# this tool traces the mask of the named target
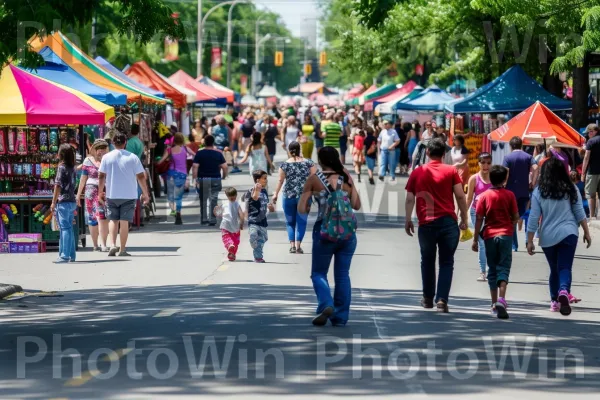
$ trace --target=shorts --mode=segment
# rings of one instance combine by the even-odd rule
[[[135,212],[136,204],[136,199],[108,199],[106,203],[106,216],[108,220],[113,221],[126,221],[133,222]]]
[[[376,161],[377,161],[375,158],[369,157],[367,155],[366,160],[367,168],[372,171],[375,169],[376,165]]]
[[[588,174],[586,177],[585,184],[585,192],[587,197],[590,198],[595,198],[596,193],[598,193],[600,188],[600,175],[592,175]]]

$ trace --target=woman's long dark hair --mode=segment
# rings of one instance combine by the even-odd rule
[[[62,144],[59,149],[58,155],[59,161],[63,163],[66,167],[73,168],[75,165],[75,153],[71,145],[67,144]]]
[[[262,144],[262,136],[260,132],[254,132],[252,136],[252,147],[257,146]]]
[[[300,155],[301,148],[300,144],[296,141],[294,141],[290,143],[288,147],[289,152],[292,157],[299,157]]]
[[[331,169],[337,174],[343,177],[345,183],[351,186],[350,179],[343,166],[340,160],[340,156],[338,152],[335,148],[328,146],[321,148],[318,154],[319,163],[324,167],[327,167]]]
[[[541,175],[539,183],[539,189],[542,198],[547,199],[560,200],[569,199],[573,204],[577,202],[577,190],[574,184],[572,183],[563,163],[555,157],[551,156],[542,166],[541,171]]]

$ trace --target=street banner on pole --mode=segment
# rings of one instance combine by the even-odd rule
[[[240,79],[240,93],[242,96],[247,94],[248,90],[248,76],[245,74],[241,74]]]
[[[179,49],[178,40],[169,38],[170,37],[166,37],[164,43],[164,60],[167,61],[175,61],[179,59],[178,54]]]
[[[212,47],[211,64],[211,79],[218,81],[222,79],[221,68],[222,64],[221,51],[221,47]]]

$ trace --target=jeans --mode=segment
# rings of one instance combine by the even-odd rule
[[[65,202],[63,203],[58,203],[56,207],[57,218],[60,231],[59,250],[59,257],[65,260],[76,261],[76,254],[77,242],[73,227],[74,213],[77,208],[76,202]]]
[[[430,223],[424,225],[420,225],[418,229],[418,237],[421,250],[421,268],[423,287],[423,297],[430,299],[435,299],[435,302],[442,300],[448,301],[452,281],[454,264],[454,255],[459,243],[459,229],[456,220],[448,215],[437,219]],[[436,254],[439,248],[439,275],[437,283],[437,298],[436,295]]]
[[[486,273],[486,266],[487,262],[485,246],[485,242],[481,236],[478,239],[479,248],[478,255],[480,271],[482,273]],[[470,208],[470,215],[473,229],[476,222],[476,211],[474,208]]]
[[[386,177],[386,167],[388,167],[392,179],[396,178],[395,172],[396,166],[396,150],[381,150],[381,162],[379,176],[382,177]]]
[[[302,214],[298,212],[299,198],[287,198],[283,197],[283,209],[286,220],[286,227],[288,235],[288,240],[291,242],[295,241],[302,242],[305,234],[308,218],[308,214]]]
[[[525,197],[527,198],[518,198],[517,201],[519,215],[522,219],[527,210],[527,205],[529,201],[529,197]],[[512,246],[513,250],[517,250],[518,248],[518,226],[516,223],[514,227],[513,242]]]
[[[490,290],[494,290],[498,288],[498,283],[503,281],[508,283],[512,261],[512,236],[498,236],[493,238],[485,240],[485,250],[487,257],[489,267],[488,274],[488,283]]]
[[[204,223],[208,222],[216,224],[216,217],[213,212],[214,208],[217,206],[219,193],[222,189],[222,180],[219,178],[198,178],[199,190],[199,194],[201,217],[201,222]]]
[[[556,301],[561,290],[565,290],[570,293],[572,277],[572,267],[578,241],[577,235],[570,235],[554,246],[542,248],[544,252],[550,267],[549,287],[551,300]]]
[[[181,212],[183,195],[184,195],[185,183],[187,179],[187,175],[183,173],[173,170],[169,170],[167,179],[168,199],[169,203],[175,203],[177,212]]]
[[[349,240],[345,241],[331,242],[322,240],[320,236],[321,222],[316,222],[313,231],[312,266],[311,277],[318,303],[316,313],[318,314],[328,307],[333,307],[335,312],[330,321],[335,325],[345,325],[349,318],[349,312],[351,300],[351,285],[349,273],[352,259],[357,246],[357,240],[355,235]],[[329,283],[327,277],[332,258],[334,258],[334,278],[335,284],[334,295],[332,299]]]
[[[260,226],[252,224],[249,224],[249,236],[250,244],[253,250],[253,253],[255,260],[263,259],[263,251],[265,243],[268,241],[268,232],[267,227]]]
[[[400,164],[401,152],[401,148],[396,148],[396,153],[395,166],[401,165]]]

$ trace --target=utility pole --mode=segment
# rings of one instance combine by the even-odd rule
[[[231,87],[231,62],[232,58],[231,54],[232,36],[232,16],[233,10],[236,4],[244,2],[247,2],[247,0],[234,0],[229,9],[228,17],[227,34],[227,80],[226,85],[228,88]]]
[[[216,5],[207,12],[202,19],[198,28],[198,53],[197,60],[198,64],[197,69],[198,76],[202,75],[203,46],[203,32],[204,26],[208,18],[213,12],[219,8],[229,5],[233,4],[235,2],[232,0],[230,1],[225,1]]]
[[[197,27],[197,77],[200,77],[202,74],[202,39],[203,31],[202,33],[203,28],[202,11],[202,0],[198,0],[198,4]]]

